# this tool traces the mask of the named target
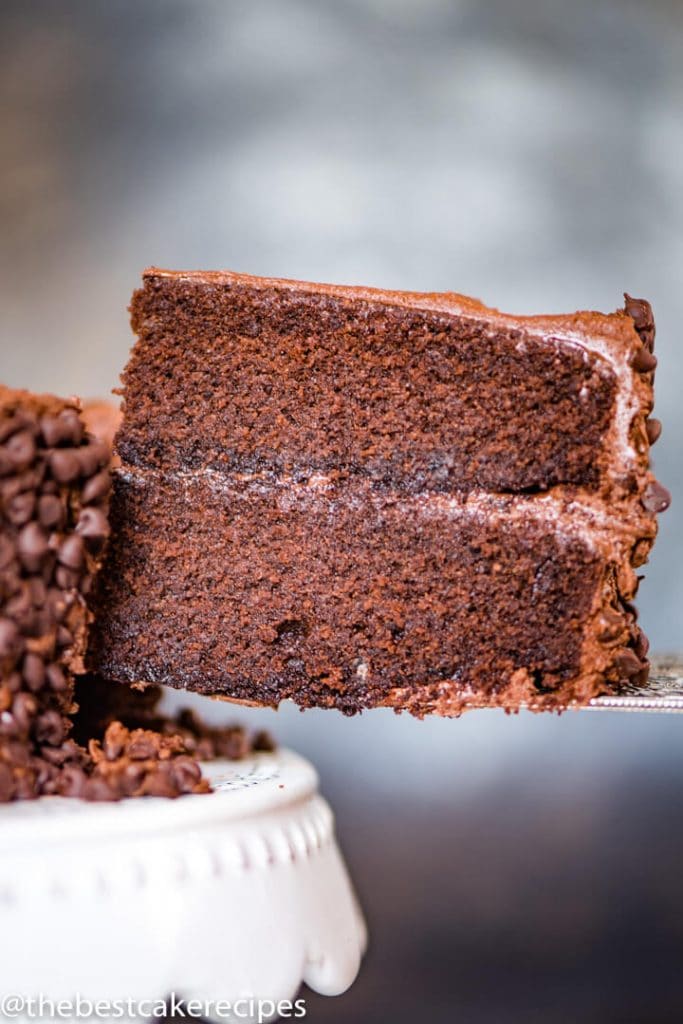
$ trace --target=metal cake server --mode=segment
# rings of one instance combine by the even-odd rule
[[[590,710],[613,710],[646,712],[683,712],[683,657],[679,655],[661,656],[651,657],[650,677],[645,687],[624,687],[618,695],[603,696],[592,699],[585,709]]]

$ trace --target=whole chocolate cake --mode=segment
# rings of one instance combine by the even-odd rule
[[[649,303],[627,297],[624,311],[513,318],[455,294],[413,294],[255,278],[226,272],[174,272],[150,269],[132,300],[132,324],[139,338],[123,377],[124,418],[118,434],[111,515],[113,535],[96,595],[97,617],[88,659],[97,673],[120,681],[158,683],[269,705],[291,697],[303,706],[336,707],[348,712],[381,705],[423,713],[455,714],[469,706],[558,708],[648,677],[647,646],[631,602],[656,532],[655,516],[670,500],[649,470],[649,450],[660,430],[653,411],[654,327]]]
[[[109,530],[106,512],[110,488],[109,445],[85,432],[78,402],[0,387],[0,801],[54,792],[71,776],[81,776],[85,753],[69,738],[69,719],[74,710],[74,673],[81,671],[91,615],[89,593]]]

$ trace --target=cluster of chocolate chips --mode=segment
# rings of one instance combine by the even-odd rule
[[[87,774],[79,768],[71,769],[60,790],[63,795],[78,796],[96,800],[114,800],[127,797],[153,796],[171,798],[191,793],[205,793],[210,791],[210,785],[202,775],[198,759],[207,760],[222,756],[234,760],[243,758],[256,749],[273,750],[272,740],[264,733],[258,734],[252,741],[242,727],[212,729],[205,726],[191,714],[185,713],[184,723],[170,719],[161,721],[158,729],[128,728],[118,721],[108,725],[102,741],[91,739],[88,746],[93,769]]]
[[[54,791],[55,778],[66,763],[82,764],[86,755],[68,736],[73,705],[72,668],[82,668],[88,613],[86,599],[109,531],[106,509],[110,487],[108,446],[86,433],[76,407],[65,403],[46,405],[40,400],[12,402],[0,394],[0,801]]]
[[[621,646],[614,659],[614,667],[618,671],[621,684],[644,686],[648,679],[649,665],[647,658],[649,643],[646,636],[637,624],[637,611],[632,603],[620,599],[619,610],[609,607],[603,608],[598,619],[600,630],[598,636],[601,642],[607,646],[612,645],[616,648],[623,644],[626,637],[630,646]]]
[[[634,298],[625,293],[625,312],[632,318],[635,329],[643,344],[632,359],[632,367],[639,373],[653,373],[658,363],[654,353],[655,331],[654,318],[650,304],[646,300]],[[655,479],[649,482],[644,491],[642,501],[644,508],[652,514],[658,514],[666,510],[671,502],[671,492]],[[651,446],[657,441],[661,433],[661,422],[655,418],[650,418],[644,423],[648,442]]]
[[[179,735],[187,751],[201,760],[208,761],[218,758],[237,760],[245,757],[253,752],[273,751],[276,745],[269,733],[264,730],[258,731],[252,735],[240,726],[211,727],[202,722],[191,709],[184,709],[174,718],[165,720],[159,725],[163,734],[170,735]]]
[[[61,773],[58,792],[63,795],[101,801],[143,796],[176,797],[190,793],[204,793],[210,790],[208,782],[202,778],[201,769],[195,758],[189,755],[180,735],[163,735],[155,731],[144,729],[129,730],[119,721],[108,726],[102,741],[92,739],[88,746],[89,765],[69,765]]]
[[[206,792],[207,788],[200,776],[198,761],[208,761],[220,758],[239,760],[256,751],[273,751],[274,742],[265,730],[250,735],[242,726],[209,727],[190,710],[184,710],[173,716],[165,715],[158,707],[162,692],[160,687],[150,686],[140,690],[93,676],[84,676],[77,681],[76,694],[78,710],[73,719],[74,736],[89,749],[92,770],[79,773],[70,770],[68,782],[61,792],[90,799],[115,799],[121,797],[147,795],[178,796],[188,792]],[[193,766],[188,768],[188,757]]]

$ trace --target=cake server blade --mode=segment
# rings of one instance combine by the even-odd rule
[[[642,712],[683,712],[683,655],[662,655],[651,658],[650,676],[646,685],[638,687],[625,687],[617,694],[602,696],[592,699],[584,710],[596,710]]]

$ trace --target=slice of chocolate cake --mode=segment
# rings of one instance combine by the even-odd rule
[[[375,705],[452,715],[469,706],[560,708],[647,676],[646,645],[631,601],[668,495],[649,473],[649,448],[660,428],[653,419],[654,324],[648,303],[628,298],[624,311],[537,317],[508,317],[461,296],[400,293],[254,278],[226,273],[148,270],[132,304],[132,322],[139,339],[123,377],[124,419],[116,440],[121,464],[114,474],[113,537],[97,596],[98,614],[89,659],[99,673],[123,681],[161,683],[268,705],[290,697],[304,706],[331,706],[348,712]]]

